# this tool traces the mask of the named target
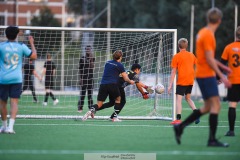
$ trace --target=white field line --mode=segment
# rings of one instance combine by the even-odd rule
[[[221,151],[222,152],[216,151],[182,151],[178,150],[170,151],[152,151],[148,152],[144,151],[132,151],[132,152],[121,150],[114,151],[112,150],[108,150],[104,151],[100,150],[90,150],[92,151],[86,150],[26,150],[21,149],[17,150],[0,150],[0,154],[5,154],[12,155],[19,154],[38,155],[73,155],[73,154],[77,155],[81,155],[85,153],[128,153],[155,153],[158,155],[169,155],[176,156],[180,155],[191,156],[232,156],[240,156],[240,152],[236,152],[230,151],[231,152]]]
[[[48,124],[42,123],[31,124],[21,123],[17,123],[14,125],[21,126],[86,126],[103,127],[144,127],[161,128],[171,128],[174,126],[170,125],[155,125],[157,124],[149,125],[133,125],[135,124],[131,125],[132,124],[128,125],[124,124],[125,125],[119,124],[115,124],[117,123],[111,124],[87,124],[84,122],[81,122],[86,124],[69,124],[53,123],[46,123]],[[210,126],[206,125],[202,126],[198,125],[192,125],[187,127],[192,128],[207,128]],[[230,126],[220,126],[220,125],[217,127],[222,128],[227,128]],[[234,127],[239,128],[240,126],[236,126]]]

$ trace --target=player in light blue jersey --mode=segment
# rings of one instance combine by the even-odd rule
[[[23,57],[28,57],[31,59],[36,59],[37,55],[36,50],[34,45],[34,41],[33,37],[29,36],[29,41],[31,48],[30,50],[25,44],[16,42],[16,39],[19,32],[19,28],[15,26],[10,26],[6,28],[5,33],[8,40],[4,42],[0,43],[0,107],[2,123],[2,127],[0,129],[0,133],[7,133],[14,134],[15,132],[13,128],[18,110],[18,99],[20,98],[22,87],[22,63]],[[7,127],[7,105],[8,97],[10,97],[11,111],[9,112],[11,113],[9,121],[9,125]]]

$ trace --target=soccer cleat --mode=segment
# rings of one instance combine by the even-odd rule
[[[114,117],[110,120],[112,120],[112,122],[121,122],[123,121],[117,118],[118,117]]]
[[[231,137],[235,136],[235,135],[234,131],[229,131],[224,135],[227,136],[231,136]]]
[[[5,133],[11,134],[15,134],[16,132],[12,129],[7,128]]]
[[[47,106],[47,102],[43,102],[43,106]]]
[[[6,133],[7,128],[2,126],[0,129],[0,133]]]
[[[58,98],[57,100],[56,98],[53,103],[55,105],[57,105],[59,102]]]
[[[183,132],[183,129],[177,124],[175,125],[174,126],[175,138],[178,144],[181,144],[181,136]]]
[[[93,120],[95,115],[94,112],[91,112],[91,115],[90,115]]]
[[[176,125],[174,124],[179,124],[183,121],[179,120],[174,120],[176,121],[173,121],[169,124]]]
[[[88,119],[88,117],[93,113],[89,110],[82,118],[82,121],[84,121]]]
[[[224,143],[220,142],[217,140],[209,140],[207,146],[210,147],[229,147],[229,144],[228,143]]]
[[[195,120],[195,124],[201,123],[200,122],[200,118],[199,118]]]

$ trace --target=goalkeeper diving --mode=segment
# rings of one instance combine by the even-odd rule
[[[145,100],[149,98],[148,94],[152,94],[154,91],[152,88],[152,86],[148,86],[144,84],[140,81],[139,75],[141,71],[141,66],[138,64],[133,64],[130,71],[127,71],[127,74],[130,80],[133,80],[135,83],[137,88],[142,95],[143,99],[145,99]],[[129,85],[132,85],[123,79],[123,77],[119,76],[118,85],[120,92],[121,98],[120,103],[120,107],[118,108],[114,108],[114,111],[110,117],[110,120],[113,122],[119,122],[121,121],[118,117],[119,114],[123,108],[126,103],[126,97],[124,88]],[[113,97],[109,96],[109,102],[103,104],[102,107],[97,109],[97,111],[112,107],[115,103],[115,99]]]

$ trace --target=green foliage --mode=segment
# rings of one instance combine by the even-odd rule
[[[183,0],[179,1],[173,0],[133,0],[129,1],[125,0],[111,0],[111,27],[114,28],[167,28],[171,29],[176,28],[178,31],[178,38],[185,37],[190,40],[190,31],[191,9],[191,5],[194,5],[195,9],[194,20],[194,37],[195,37],[199,29],[206,25],[206,19],[205,15],[207,10],[212,7],[212,0],[203,0],[199,1],[193,0]],[[219,59],[223,50],[226,45],[234,40],[234,9],[236,4],[240,5],[240,0],[215,0],[215,7],[220,8],[223,12],[223,18],[222,23],[216,33],[217,43],[217,48],[216,57]],[[107,0],[100,0],[95,2],[95,14],[97,14],[104,9],[107,5]],[[95,23],[94,27],[106,27],[107,21],[107,14],[103,14]],[[82,0],[81,1],[75,0],[69,0],[70,5],[78,6],[82,4]],[[78,9],[73,9],[77,14],[81,7],[78,7]],[[238,21],[240,21],[240,16],[238,16]]]
[[[31,26],[42,26],[49,27],[47,26],[52,27],[60,27],[61,25],[59,21],[55,18],[54,17],[54,16],[51,11],[47,6],[44,6],[42,9],[41,7],[40,14],[39,16],[33,16],[32,20],[31,21]]]
[[[72,11],[77,14],[81,14],[82,12],[82,10],[83,6],[82,8],[83,0],[68,0],[68,8],[71,12]]]
[[[61,40],[61,33],[58,32],[60,31],[40,31],[36,30],[38,31],[34,31],[34,35],[35,41],[38,43],[35,43],[36,48],[40,56],[44,56],[46,53],[51,52],[49,53],[54,52],[59,49],[59,47]],[[31,26],[36,26],[55,27],[59,27],[61,26],[59,21],[55,18],[51,11],[48,7],[44,6],[40,11],[40,15],[38,16],[34,16],[31,21]],[[51,37],[48,36],[51,35]]]

